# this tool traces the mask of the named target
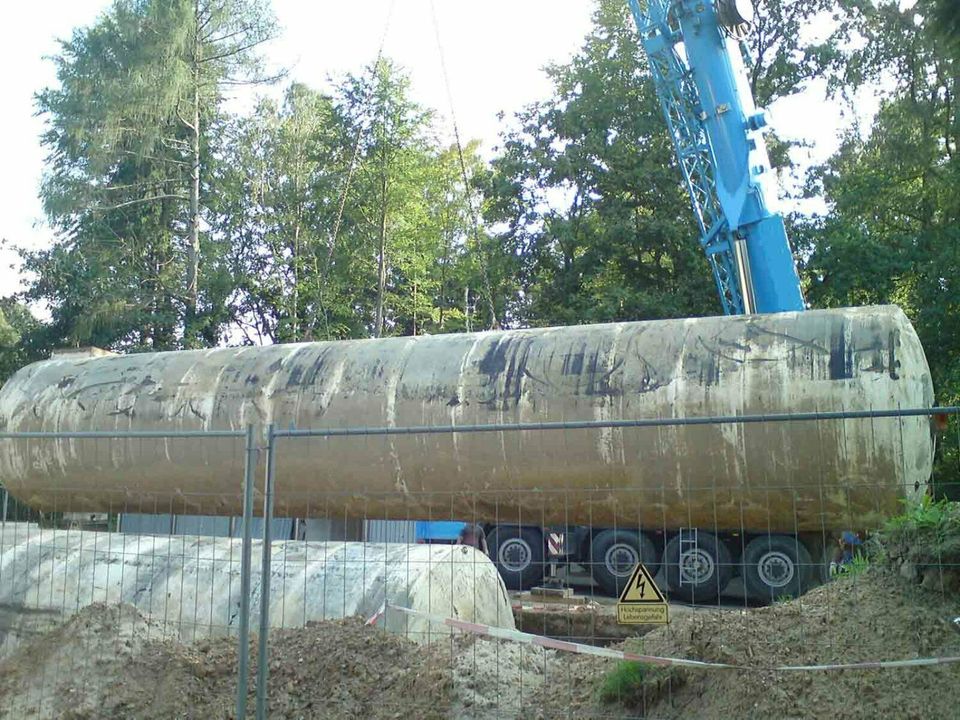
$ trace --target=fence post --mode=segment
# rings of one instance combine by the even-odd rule
[[[271,423],[267,428],[267,463],[264,487],[263,537],[262,548],[260,627],[258,642],[258,662],[256,704],[256,720],[267,720],[267,711],[268,647],[272,550],[271,543],[271,523],[273,512],[273,501],[276,460],[276,443],[275,426]]]
[[[252,537],[253,501],[255,477],[259,456],[254,427],[248,424],[246,431],[245,450],[243,521],[241,563],[241,590],[239,618],[238,661],[238,677],[236,707],[236,720],[246,720],[249,673],[249,619],[250,609]]]

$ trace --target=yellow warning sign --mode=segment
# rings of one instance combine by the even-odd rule
[[[668,624],[668,605],[665,598],[656,585],[653,578],[643,564],[639,563],[635,569],[629,581],[621,593],[617,607],[618,615],[618,623],[623,624]]]

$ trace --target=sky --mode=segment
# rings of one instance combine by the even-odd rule
[[[479,138],[488,152],[497,142],[501,111],[509,117],[528,103],[549,96],[551,86],[542,70],[547,63],[567,61],[580,47],[590,28],[591,1],[585,0],[486,0],[476,3],[459,0],[434,0],[452,94],[453,110],[463,138]],[[53,232],[42,223],[42,207],[37,196],[43,172],[44,151],[39,141],[44,122],[34,114],[33,93],[56,82],[53,64],[47,58],[58,51],[57,38],[67,38],[75,27],[91,24],[109,5],[109,0],[36,0],[8,5],[0,35],[0,63],[4,101],[0,153],[4,162],[0,185],[0,298],[19,290],[22,277],[12,245],[40,248],[50,244]],[[267,60],[275,66],[290,68],[290,78],[322,89],[329,77],[359,70],[374,61],[386,29],[385,53],[410,71],[414,96],[420,103],[437,110],[450,133],[450,109],[429,0],[367,0],[363,2],[334,2],[330,0],[274,0],[273,5],[283,34],[267,48]],[[822,91],[816,88],[808,94],[781,102],[771,110],[773,125],[782,136],[812,142],[811,161],[825,160],[836,148],[842,120],[838,112],[822,100]]]

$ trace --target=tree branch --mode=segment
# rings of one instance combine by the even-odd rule
[[[219,54],[205,57],[199,61],[202,64],[213,62],[228,57],[235,56],[254,48],[273,39],[274,38],[267,38],[265,39],[260,39],[252,42],[247,45],[241,46]]]
[[[185,200],[190,199],[185,196],[173,194],[162,194],[154,196],[132,200],[110,206],[96,206],[90,209],[101,211],[109,211],[144,203],[154,202],[160,200],[170,199]]]

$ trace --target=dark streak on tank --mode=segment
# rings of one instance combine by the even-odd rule
[[[899,330],[894,330],[889,333],[888,341],[889,349],[889,375],[891,379],[896,380],[900,379],[899,371],[901,363],[897,357],[897,349],[900,343]]]
[[[508,337],[503,337],[496,342],[493,346],[489,348],[481,360],[478,365],[478,370],[487,376],[491,382],[496,382],[498,376],[505,370],[507,363],[506,354],[511,342]]]
[[[830,380],[837,380],[850,379],[854,377],[853,369],[853,349],[847,346],[846,338],[846,334],[842,326],[835,329],[831,336],[830,360],[829,364]]]
[[[547,379],[540,378],[532,374],[528,368],[524,368],[523,372],[524,376],[528,378],[538,385],[548,389],[556,389],[556,386]]]
[[[608,396],[618,396],[623,394],[623,389],[622,384],[616,387],[611,381],[616,372],[624,366],[625,362],[623,358],[619,358],[612,367],[601,375],[597,383],[597,394]]]
[[[723,356],[719,349],[709,347],[702,337],[697,339],[697,351],[703,351],[696,354],[690,353],[685,361],[688,377],[696,377],[699,384],[706,387],[710,387],[719,384],[721,374],[720,361]],[[728,356],[727,359],[742,365],[742,360]]]
[[[523,381],[530,352],[531,340],[523,336],[514,338],[505,336],[489,349],[478,365],[478,370],[488,378],[488,384],[493,391],[493,395],[486,403],[490,409],[508,409],[520,402],[523,389]]]
[[[579,352],[564,355],[562,370],[562,375],[576,375],[578,376],[582,374],[584,361],[586,354],[587,346],[584,342]]]
[[[590,357],[583,375],[586,375],[586,388],[584,393],[588,396],[592,396],[597,394],[597,380],[596,376],[600,359],[600,350],[598,347]]]
[[[872,342],[867,345],[853,348],[852,353],[854,357],[854,371],[861,373],[873,372],[874,373],[886,373],[888,365],[884,355],[885,344],[879,337],[875,337]],[[861,356],[868,356],[866,361],[861,360]]]
[[[330,352],[329,347],[323,347],[319,352],[316,358],[309,364],[309,368],[302,378],[302,385],[305,387],[313,387],[316,393],[318,382],[318,378],[322,377],[323,372],[326,366],[326,362],[327,356]]]
[[[296,387],[301,385],[305,367],[301,364],[294,364],[289,373],[286,384],[286,388]]]
[[[700,381],[704,386],[708,387],[719,384],[721,374],[720,367],[721,354],[718,352],[712,352],[703,356],[702,360]]]
[[[779,338],[795,344],[799,347],[808,348],[822,354],[827,354],[828,351],[818,343],[812,340],[805,340],[786,333],[772,331],[762,327],[754,323],[749,323],[746,328],[746,337],[749,339],[759,337],[763,335]]]
[[[661,377],[659,372],[650,363],[644,356],[637,352],[636,356],[641,363],[644,371],[639,375],[638,386],[639,394],[644,394],[652,392],[668,384]]]

